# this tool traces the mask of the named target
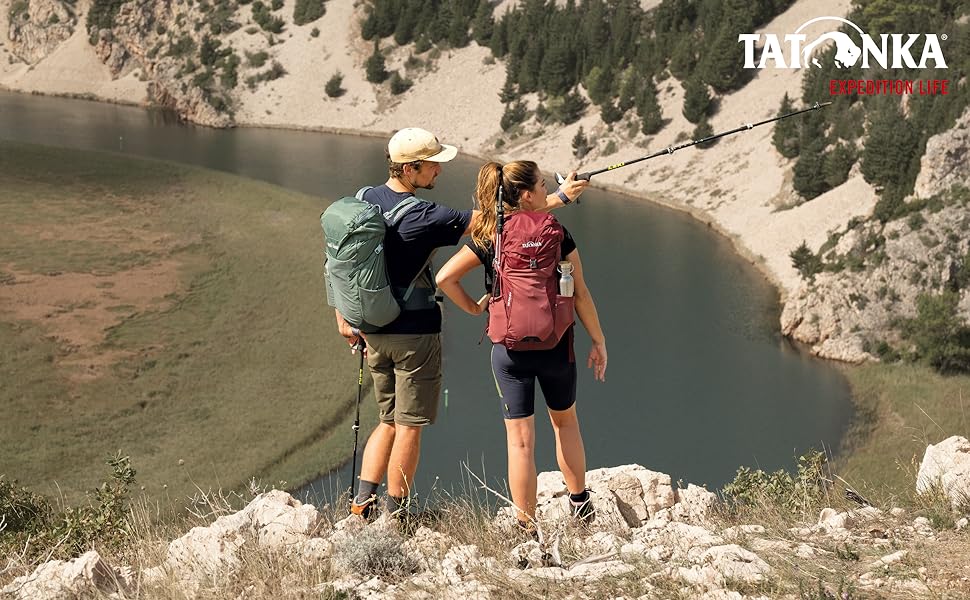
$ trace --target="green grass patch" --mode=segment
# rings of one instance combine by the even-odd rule
[[[853,398],[857,407],[857,418],[845,439],[843,456],[837,463],[838,471],[849,483],[868,493],[872,500],[890,501],[901,499],[910,504],[915,494],[916,475],[926,447],[954,435],[970,436],[970,376],[943,376],[926,366],[911,364],[870,364],[861,366],[845,366],[843,370],[850,383]]]
[[[98,350],[106,356],[122,356],[98,378],[78,379],[63,363],[74,351],[53,338],[49,322],[14,318],[7,310],[0,313],[0,400],[5,412],[0,427],[2,473],[41,493],[62,493],[67,500],[77,500],[102,479],[103,457],[124,449],[147,492],[180,503],[195,487],[239,489],[252,477],[295,486],[339,464],[350,454],[357,365],[336,331],[322,288],[322,241],[318,218],[327,201],[219,172],[107,154],[0,142],[0,216],[8,232],[0,240],[5,280],[19,281],[9,273],[114,273],[123,279],[130,268],[150,266],[161,260],[177,261],[179,285],[159,310],[116,301],[104,306],[108,313],[125,317],[105,331]],[[187,243],[130,250],[116,240],[134,230],[133,238],[191,240]],[[48,233],[77,230],[68,240]],[[99,283],[106,293],[115,293],[115,286]]]

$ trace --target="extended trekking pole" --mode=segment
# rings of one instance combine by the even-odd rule
[[[362,394],[364,365],[364,344],[362,338],[358,338],[358,342],[355,347],[360,356],[358,379],[358,387],[355,420],[352,428],[354,432],[354,447],[352,467],[351,490],[351,501],[356,497],[356,470],[358,439],[358,434],[360,427],[360,406]]]
[[[632,160],[611,165],[607,167],[576,175],[576,180],[589,180],[592,176],[624,167],[659,156],[672,154],[677,150],[715,140],[739,132],[749,130],[755,127],[811,111],[818,110],[833,103],[831,101],[822,103],[816,102],[810,107],[754,123],[745,124],[737,128],[700,139],[687,142],[677,146],[669,147],[649,155]],[[557,182],[561,184],[566,180],[561,174],[556,173]]]

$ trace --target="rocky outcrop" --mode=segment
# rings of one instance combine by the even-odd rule
[[[149,81],[148,92],[151,103],[171,109],[187,120],[213,127],[226,127],[232,124],[231,116],[213,106],[210,91],[194,82],[195,71],[186,67],[186,60],[176,48],[180,46],[197,51],[204,37],[210,33],[210,26],[191,27],[187,24],[200,23],[205,26],[208,18],[197,4],[170,1],[160,2],[138,0],[122,4],[114,20],[114,27],[97,31],[96,54],[116,76],[138,67]]]
[[[830,247],[821,254],[828,264],[841,264],[841,271],[818,273],[812,281],[807,281],[788,299],[781,316],[782,333],[812,346],[812,352],[822,357],[850,362],[861,362],[875,358],[884,343],[893,348],[906,349],[897,325],[898,320],[916,316],[916,298],[923,293],[956,288],[955,276],[970,251],[970,218],[965,200],[958,200],[937,210],[923,210],[913,217],[895,220],[884,225],[874,221],[857,224],[850,223],[846,230],[832,233]],[[960,313],[964,319],[970,319],[970,290],[961,289]]]
[[[72,35],[78,22],[72,3],[68,3],[61,0],[29,0],[29,2],[15,3],[10,15],[8,34],[12,54],[29,65],[40,62]]]
[[[937,489],[946,496],[954,507],[970,505],[970,440],[961,436],[953,436],[935,445],[929,445],[926,450],[917,475],[917,492],[926,493]]]
[[[946,190],[955,184],[966,184],[970,177],[970,109],[969,107],[957,121],[954,127],[930,138],[927,142],[925,153],[920,162],[921,168],[915,183],[914,194],[925,199]]]
[[[42,564],[29,575],[17,578],[9,585],[0,590],[0,595],[9,596],[18,600],[48,600],[54,598],[86,598],[101,597],[124,598],[132,583],[131,572],[128,568],[116,569],[108,565],[96,551],[90,551],[71,561],[56,560]]]
[[[157,592],[193,597],[215,593],[260,553],[306,567],[323,563],[331,579],[321,584],[286,580],[286,597],[345,595],[356,598],[508,598],[511,586],[556,593],[557,585],[583,591],[584,597],[619,597],[615,581],[635,582],[641,598],[663,597],[740,599],[797,596],[780,594],[781,573],[796,563],[810,564],[844,557],[853,568],[851,576],[839,575],[852,589],[869,590],[879,595],[917,597],[970,591],[970,578],[946,578],[925,568],[915,569],[911,555],[929,550],[936,541],[953,545],[952,533],[937,528],[924,516],[912,517],[899,508],[886,511],[870,506],[846,510],[825,507],[815,520],[793,523],[788,531],[752,523],[726,527],[718,525],[716,496],[703,488],[671,486],[670,476],[633,465],[589,471],[588,476],[598,514],[589,528],[578,528],[568,513],[561,473],[551,471],[539,475],[538,541],[517,530],[510,507],[500,510],[491,523],[474,523],[490,531],[482,538],[512,540],[512,549],[466,543],[424,525],[405,535],[396,519],[384,514],[371,524],[353,515],[332,524],[315,509],[278,490],[262,494],[239,512],[220,517],[208,527],[197,527],[170,543],[160,564],[138,572],[110,566],[94,551],[70,562],[52,561],[13,581],[0,592],[12,598],[151,597]],[[943,481],[947,489],[968,489],[970,444],[962,437],[928,447],[919,483]],[[955,531],[967,529],[966,517],[956,520]]]

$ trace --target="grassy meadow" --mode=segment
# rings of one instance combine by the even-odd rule
[[[103,458],[120,450],[131,456],[138,482],[150,496],[181,501],[196,489],[242,489],[252,476],[265,485],[296,484],[341,464],[350,452],[358,364],[336,332],[322,286],[322,238],[318,220],[324,200],[218,172],[109,154],[0,142],[0,311],[0,474],[47,495],[74,502],[109,476]],[[370,402],[363,407],[364,420],[375,420]]]
[[[844,366],[843,370],[850,384],[857,417],[844,442],[843,456],[836,461],[837,473],[873,501],[908,504],[915,494],[916,476],[927,445],[937,443],[953,435],[970,436],[970,375],[942,376],[926,366],[911,364],[868,364],[859,366]]]

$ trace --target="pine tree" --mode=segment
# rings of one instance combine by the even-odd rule
[[[520,97],[513,79],[511,70],[507,69],[507,75],[502,89],[499,95],[500,101],[504,104],[509,104]]]
[[[552,42],[548,50],[544,53],[540,73],[540,88],[552,95],[561,95],[568,91],[572,84],[570,76],[574,70],[574,66],[569,49],[565,42],[561,40]]]
[[[793,169],[793,187],[805,200],[810,200],[829,190],[830,186],[825,182],[823,170],[825,141],[823,136],[810,139],[807,144],[803,141],[800,153]]]
[[[714,134],[713,129],[705,117],[703,117],[698,123],[693,132],[692,137],[695,141],[708,137]],[[718,139],[697,144],[696,147],[700,149],[705,149],[710,147],[717,143]]]
[[[792,119],[783,119],[775,122],[772,138],[773,144],[780,154],[787,158],[794,158],[798,156],[799,152],[799,139],[798,122]],[[776,116],[791,113],[794,109],[793,105],[786,91],[783,97],[781,105]]]
[[[855,155],[851,148],[843,143],[839,143],[830,151],[825,156],[823,160],[822,169],[823,176],[826,183],[830,188],[834,188],[840,185],[846,181],[849,173],[855,161]]]
[[[611,100],[601,106],[601,118],[603,122],[609,125],[618,121],[623,118],[623,113]]]
[[[525,121],[528,116],[528,111],[526,106],[523,102],[519,101],[515,103],[508,105],[500,121],[500,125],[503,131],[507,131],[519,124]]]
[[[597,104],[603,104],[611,98],[612,74],[612,70],[608,67],[603,68],[595,65],[590,71],[584,81],[590,100]]]
[[[693,72],[697,63],[697,55],[694,47],[699,43],[695,35],[691,34],[684,34],[679,36],[674,46],[670,56],[669,68],[671,73],[679,79],[684,80],[688,79]]]
[[[698,76],[693,76],[684,83],[685,92],[684,101],[682,112],[686,119],[693,123],[698,123],[709,114],[711,102],[711,97],[706,84],[702,82]]]
[[[493,15],[493,8],[489,0],[480,0],[476,12],[472,25],[473,37],[476,42],[482,46],[489,46],[495,29],[495,23]]]
[[[886,188],[898,187],[904,192],[906,186],[913,183],[909,179],[911,162],[917,154],[919,138],[911,123],[903,116],[897,101],[888,97],[876,103],[875,109],[870,111],[870,122],[868,134],[862,155],[861,171],[866,181],[874,185]]]
[[[324,0],[297,0],[294,9],[294,23],[298,25],[303,25],[315,21],[325,14]]]
[[[586,136],[582,126],[580,126],[576,134],[572,140],[573,153],[576,158],[583,158],[591,149],[590,142]]]
[[[723,93],[737,89],[750,78],[749,71],[742,68],[744,61],[743,53],[744,49],[742,45],[738,43],[738,30],[722,26],[713,38],[713,42],[705,49],[703,62],[700,69],[704,80],[717,92]]]
[[[570,124],[579,120],[583,115],[588,104],[575,88],[574,90],[564,96],[558,117],[561,123],[566,124]]]
[[[379,48],[379,44],[375,39],[374,50],[371,56],[367,59],[365,64],[366,74],[366,78],[369,82],[379,84],[387,79],[389,74],[386,70],[386,66],[384,57]]]
[[[637,112],[641,119],[641,131],[646,135],[651,135],[657,133],[662,128],[663,124],[662,112],[656,97],[656,90],[650,81],[641,91],[637,100]]]
[[[394,42],[400,46],[403,46],[411,42],[414,38],[414,32],[417,25],[418,13],[406,7],[404,8],[393,32]]]
[[[329,97],[336,98],[342,96],[346,91],[342,86],[343,75],[338,70],[328,81],[325,86],[325,91]]]

